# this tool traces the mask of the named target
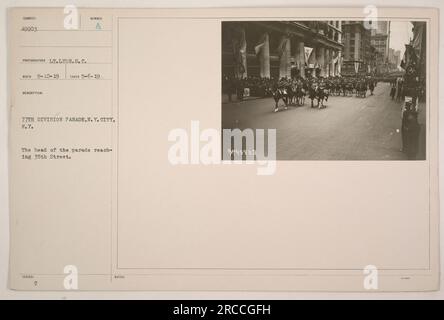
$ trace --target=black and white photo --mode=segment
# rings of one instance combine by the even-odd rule
[[[426,155],[426,33],[426,21],[390,20],[360,21],[344,20],[292,21],[222,21],[222,129],[276,129],[276,160],[426,160]]]

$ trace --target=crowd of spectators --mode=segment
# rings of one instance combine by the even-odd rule
[[[245,78],[241,79],[237,79],[232,77],[224,76],[223,78],[222,87],[223,93],[228,95],[228,100],[232,102],[232,96],[235,94],[238,100],[243,100],[244,96],[244,89],[247,88],[249,89],[249,95],[256,97],[268,97],[272,95],[270,89],[274,82],[274,78],[265,78],[254,76],[249,76]]]

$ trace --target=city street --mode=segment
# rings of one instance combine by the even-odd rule
[[[277,129],[277,160],[404,160],[408,158],[401,150],[401,102],[392,101],[389,95],[390,87],[388,83],[379,82],[372,97],[367,91],[367,98],[330,96],[325,109],[310,108],[310,100],[306,98],[304,106],[290,106],[285,111],[280,100],[280,112],[274,113],[274,102],[273,98],[253,99],[241,102],[226,103],[222,104],[222,128],[227,129],[247,129]],[[421,126],[417,159],[425,159],[425,103],[420,103],[419,122]]]

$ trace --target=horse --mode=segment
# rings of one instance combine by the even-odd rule
[[[299,105],[304,105],[305,101],[306,90],[302,84],[297,84],[296,87],[295,91],[295,95],[296,103]]]
[[[367,87],[366,83],[362,81],[357,84],[356,91],[356,96],[359,97],[365,98],[366,97]]]
[[[315,84],[314,84],[310,87],[309,92],[309,97],[311,100],[311,108],[314,108],[313,100],[316,99],[317,103],[316,107],[319,109],[325,108],[324,101],[328,101],[329,93],[329,91],[325,88]]]
[[[308,92],[308,96],[311,101],[311,108],[313,108],[314,107],[313,100],[317,98],[317,86],[316,84],[312,84],[309,88]]]
[[[325,108],[324,101],[327,102],[329,97],[329,89],[325,87],[319,86],[317,90],[317,94],[318,106],[319,109]]]
[[[345,90],[344,95],[351,96],[354,92],[355,87],[352,82],[348,82],[345,87]]]
[[[339,96],[341,92],[341,87],[339,83],[338,82],[334,82],[332,85],[332,94],[336,96]]]
[[[294,104],[296,99],[296,86],[293,84],[289,85],[288,84],[285,88],[285,90],[287,94],[287,104]]]
[[[373,81],[370,81],[369,85],[370,95],[374,95],[373,94],[375,88],[375,85]]]
[[[339,95],[341,95],[341,92],[344,97],[346,94],[346,84],[345,82],[341,82],[339,85]]]

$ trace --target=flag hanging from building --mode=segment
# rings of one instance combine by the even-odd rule
[[[355,73],[357,74],[359,70],[359,62],[355,62],[354,65],[355,69]]]
[[[305,60],[308,64],[309,58],[313,50],[313,48],[311,47],[304,47],[305,59]]]
[[[238,75],[242,75],[246,72],[244,64],[244,57],[246,53],[246,43],[245,30],[243,29],[238,29],[232,39],[233,59],[234,61],[235,71]]]
[[[255,46],[254,51],[255,49],[255,54],[257,55],[259,54],[261,50],[264,46],[265,43],[263,42]]]
[[[401,68],[405,69],[405,68],[407,64],[408,58],[407,46],[406,44],[406,49],[405,49],[403,57],[401,61],[400,66]]]
[[[246,45],[247,47],[246,40],[246,36],[245,31],[243,28],[241,31],[240,47],[240,51],[242,54],[246,53]]]
[[[424,37],[425,33],[426,23],[424,22],[411,22],[414,26],[413,31],[413,37],[411,45],[413,50],[414,50],[417,57],[420,57],[421,55],[423,41],[425,41]]]
[[[403,58],[400,64],[400,67],[404,69],[406,69],[407,66],[411,64],[416,64],[417,62],[417,57],[415,51],[411,45],[406,44],[405,46],[405,50]]]
[[[278,46],[278,51],[277,49],[279,57],[281,57],[283,54],[285,50],[287,43],[288,40],[289,42],[289,38],[285,36],[283,36],[282,35],[281,40]]]

